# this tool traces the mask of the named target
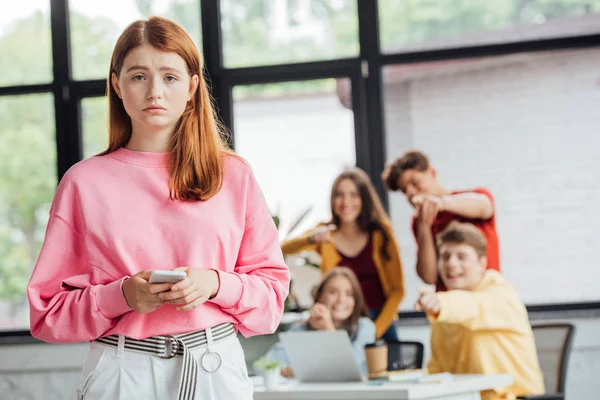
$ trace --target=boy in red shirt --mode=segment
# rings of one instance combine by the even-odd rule
[[[382,180],[389,191],[402,191],[415,209],[412,222],[412,229],[416,239],[418,248],[417,259],[417,273],[426,284],[436,284],[438,290],[446,290],[439,278],[437,268],[437,252],[435,244],[435,237],[453,220],[471,223],[478,227],[483,233],[488,243],[487,252],[488,263],[487,268],[499,271],[499,251],[495,220],[494,200],[490,192],[483,188],[476,188],[469,190],[450,191],[444,188],[439,181],[435,170],[430,164],[426,155],[418,151],[409,151],[386,167],[382,174]]]

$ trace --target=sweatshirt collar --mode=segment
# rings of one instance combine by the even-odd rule
[[[117,160],[134,165],[146,167],[163,167],[168,165],[168,160],[169,152],[147,152],[133,151],[122,147],[109,154],[109,156]]]

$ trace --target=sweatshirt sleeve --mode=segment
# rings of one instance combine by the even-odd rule
[[[27,288],[27,293],[30,306],[30,328],[32,336],[49,343],[70,343],[93,340],[101,336],[116,324],[119,316],[131,310],[125,301],[121,286],[124,279],[112,279],[102,284],[94,282],[92,267],[88,263],[82,238],[73,226],[52,209],[43,246]]]
[[[524,306],[512,289],[504,287],[497,287],[496,289],[476,292],[460,290],[454,290],[438,294],[441,305],[440,312],[437,317],[427,315],[431,322],[439,322],[457,324],[471,330],[501,330],[514,331],[524,329],[523,321],[527,321],[527,313]]]
[[[492,218],[494,213],[495,215],[495,202],[494,198],[492,194],[488,189],[484,188],[476,188],[471,192],[474,193],[481,194],[485,196],[490,200],[492,207],[493,211],[492,216]]]
[[[318,244],[310,243],[308,239],[312,231],[311,230],[298,237],[287,240],[282,243],[281,246],[282,251],[285,256],[298,253],[305,251],[317,250]]]
[[[390,291],[379,315],[375,320],[376,332],[378,338],[384,335],[391,325],[394,319],[397,315],[399,306],[404,297],[405,292],[404,279],[399,247],[396,241],[394,233],[391,227],[386,225],[385,227],[388,238],[387,252],[390,259],[384,262],[384,268],[390,284]]]
[[[438,362],[437,357],[432,351],[432,353],[431,357],[427,365],[427,373],[430,374],[435,374],[443,372]]]
[[[355,356],[358,360],[364,359],[364,349],[367,344],[375,343],[376,339],[376,330],[375,325],[369,318],[365,317],[360,317],[358,325],[358,329],[356,337],[352,343],[353,349]]]
[[[261,334],[273,333],[278,326],[283,313],[284,303],[289,291],[290,276],[279,245],[278,233],[258,184],[250,172],[247,187],[245,225],[235,267],[233,272],[218,271],[220,282],[220,288],[217,294],[211,301],[219,306],[238,320],[237,328],[246,337]]]

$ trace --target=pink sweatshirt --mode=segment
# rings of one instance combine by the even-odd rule
[[[226,322],[232,322],[244,336],[272,333],[279,324],[289,286],[289,274],[280,249],[277,231],[261,191],[249,167],[238,159],[228,156],[224,162],[224,183],[219,193],[207,201],[169,201],[167,154],[135,152],[122,148],[108,155],[93,157],[74,165],[61,180],[50,211],[50,217],[43,246],[27,289],[30,306],[31,334],[46,342],[65,343],[87,341],[111,334],[120,334],[138,339],[157,335],[176,334],[199,330]],[[125,301],[121,286],[124,279],[146,269],[173,269],[180,266],[215,269],[220,274],[220,290],[215,297],[192,311],[176,312],[175,305],[164,305],[149,314],[139,314],[131,310]]]

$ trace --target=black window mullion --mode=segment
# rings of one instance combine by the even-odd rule
[[[222,74],[227,82],[230,82],[233,86],[265,83],[274,83],[287,81],[308,80],[322,79],[324,76],[329,77],[347,77],[350,70],[354,70],[359,64],[359,60],[355,58],[351,59],[342,59],[299,63],[261,66],[262,67],[249,67],[230,69],[223,69]]]
[[[101,79],[100,80],[80,81],[75,81],[71,83],[71,94],[78,100],[88,97],[94,97],[105,96],[107,91],[107,79]]]
[[[401,53],[393,53],[381,55],[381,62],[385,65],[390,65],[453,60],[468,58],[501,56],[513,54],[574,49],[596,48],[600,46],[600,34],[594,34],[590,35],[575,36],[506,43],[491,44],[487,44],[475,46],[441,49],[417,51]]]
[[[227,140],[231,149],[235,149],[235,135],[233,127],[233,98],[232,93],[233,87],[226,84],[222,84],[223,80],[217,88],[219,92],[216,94],[217,100],[216,102],[218,115],[221,121],[229,133]]]
[[[220,5],[220,0],[201,0],[201,11],[203,50],[203,54],[205,66],[205,72],[209,81],[210,90],[216,106],[218,115],[223,124],[231,134],[229,141],[230,146],[234,148],[233,116],[232,105],[231,84],[224,81],[223,70],[223,56]]]
[[[368,173],[370,163],[371,155],[369,151],[369,131],[368,122],[366,117],[367,107],[367,94],[366,81],[362,78],[359,67],[351,78],[351,96],[352,108],[354,116],[355,138],[355,149],[356,165],[364,170]]]
[[[52,84],[38,84],[34,85],[24,85],[20,86],[0,87],[0,96],[20,95],[29,94],[41,93],[45,93],[49,92],[53,90]]]
[[[370,177],[385,208],[388,208],[387,195],[380,177],[382,171],[385,165],[385,130],[382,97],[382,87],[378,17],[378,0],[358,0],[358,6],[360,51],[362,80],[364,80],[364,101],[361,102],[363,109],[359,111],[366,121],[366,128],[362,131],[356,132],[366,137],[357,140],[357,160],[364,160],[364,164],[357,163],[359,167],[363,168]],[[366,143],[359,148],[358,143]]]
[[[59,179],[75,163],[82,158],[82,147],[80,135],[80,118],[78,101],[72,93],[71,80],[71,61],[69,31],[69,19],[68,0],[51,0],[51,22],[53,69],[53,89],[55,109],[55,116],[57,155],[57,164]]]

